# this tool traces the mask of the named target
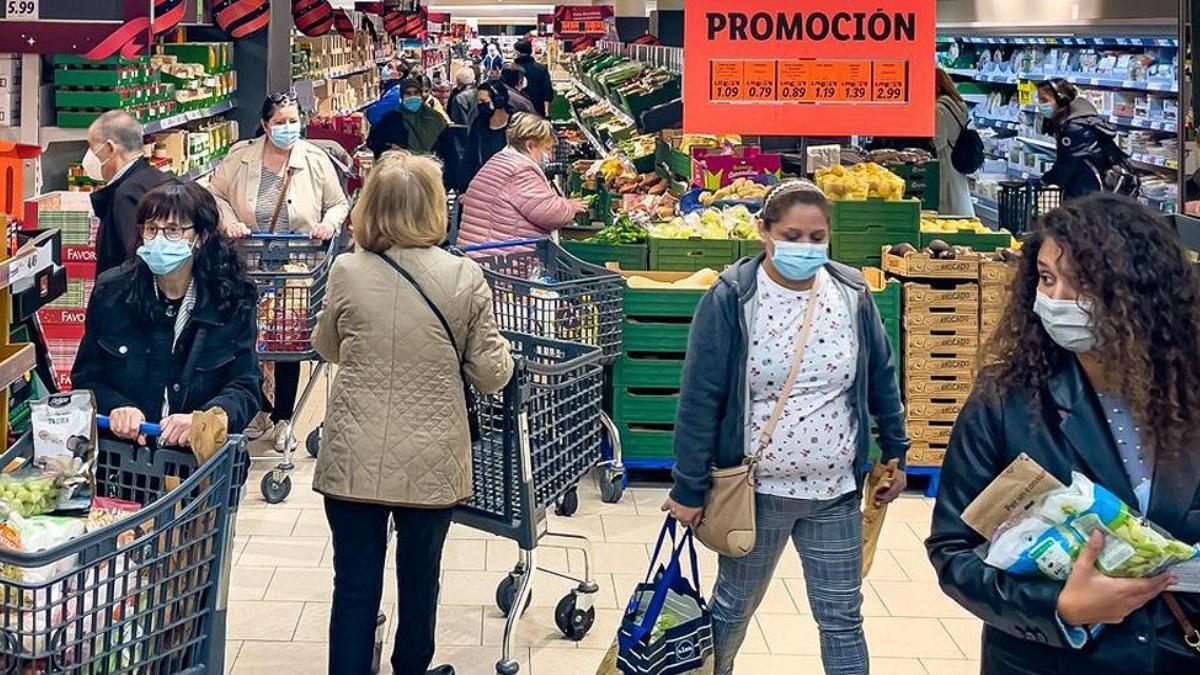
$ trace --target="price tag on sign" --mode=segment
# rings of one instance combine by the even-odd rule
[[[12,21],[34,21],[40,19],[39,0],[3,0],[5,11],[5,19]]]
[[[775,92],[777,80],[775,61],[745,61],[743,67],[743,100],[752,101],[775,101]]]
[[[741,99],[743,91],[744,61],[712,61],[711,66],[711,90],[710,97],[712,101],[735,101]]]
[[[809,93],[809,71],[810,61],[779,61],[778,66],[778,100],[791,102],[807,100]]]
[[[908,96],[908,72],[907,63],[902,61],[875,61],[874,70],[872,100],[879,102],[899,102],[906,101]]]
[[[840,83],[841,100],[849,102],[865,101],[870,100],[871,62],[848,62],[843,64],[842,71],[842,79]]]

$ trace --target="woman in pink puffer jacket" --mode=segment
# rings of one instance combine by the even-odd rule
[[[512,118],[507,131],[508,145],[485,163],[462,196],[462,212],[458,240],[459,246],[517,239],[542,237],[574,221],[575,215],[587,209],[581,200],[572,200],[561,196],[552,188],[540,165],[552,155],[557,140],[550,122],[531,114],[519,113]]]

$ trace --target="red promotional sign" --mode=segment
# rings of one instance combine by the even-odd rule
[[[802,4],[780,0],[750,0],[741,4],[718,0],[686,0],[684,66],[684,130],[689,133],[743,133],[769,135],[837,136],[852,135],[931,137],[934,132],[935,0],[815,0]]]
[[[607,34],[608,23],[614,15],[612,6],[603,5],[601,6],[557,6],[554,13],[554,34],[558,37],[588,35],[603,36]]]

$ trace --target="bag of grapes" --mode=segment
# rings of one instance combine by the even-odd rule
[[[677,522],[668,516],[659,537],[645,581],[638,585],[626,609],[618,635],[617,667],[623,675],[682,675],[711,667],[712,641],[711,615],[698,590],[699,582],[697,559],[692,531],[686,528],[681,538],[677,536]],[[666,565],[654,570],[669,534],[670,540],[670,557]],[[681,561],[685,554],[689,560],[690,579],[685,575]]]
[[[1105,542],[1096,566],[1107,576],[1136,578],[1153,576],[1175,565],[1197,558],[1200,553],[1196,546],[1179,541],[1141,516],[1110,491],[1077,472],[1073,472],[1071,485],[1063,486],[1034,461],[1023,455],[983,492],[963,513],[963,520],[990,540],[985,563],[1021,575],[1038,575],[1065,581],[1074,561],[1085,547],[1092,531],[1104,534]],[[1004,517],[995,528],[985,524],[995,522],[1000,514]]]

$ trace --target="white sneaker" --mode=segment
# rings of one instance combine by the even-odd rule
[[[272,431],[274,424],[270,419],[269,414],[260,412],[253,419],[243,432],[244,437],[249,441],[254,441],[264,436]]]
[[[280,421],[274,425],[273,439],[275,450],[282,455],[285,451],[285,447],[290,438],[290,450],[294,452],[298,444],[295,438],[291,436],[291,426],[289,422]]]

